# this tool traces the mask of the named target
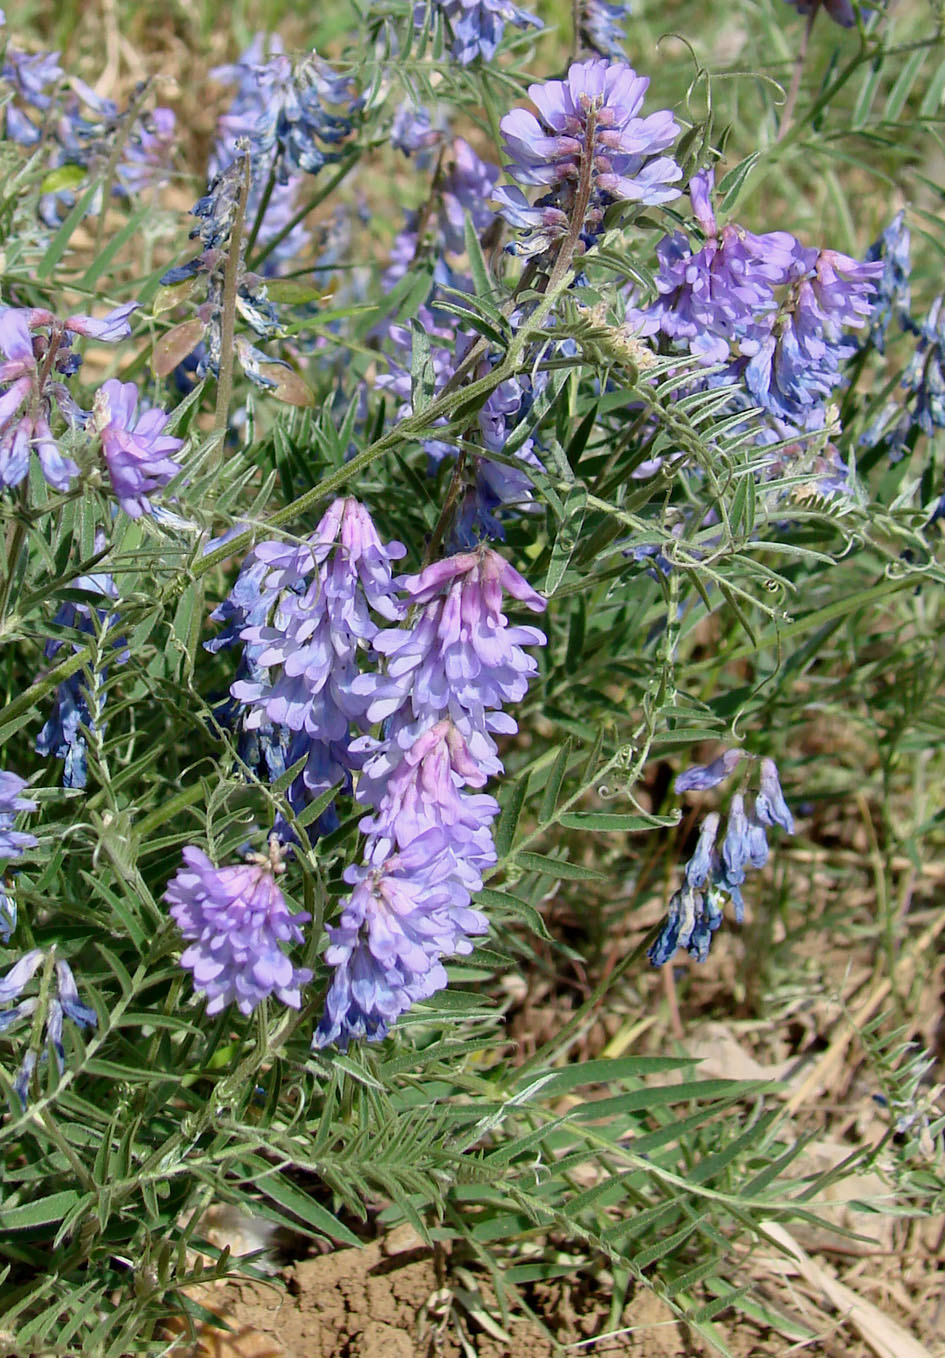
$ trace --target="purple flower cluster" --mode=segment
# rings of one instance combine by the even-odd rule
[[[291,913],[274,877],[280,866],[276,853],[265,859],[258,857],[243,865],[216,868],[202,850],[188,845],[183,851],[185,864],[168,885],[165,896],[171,907],[170,912],[189,946],[181,956],[181,965],[192,971],[195,989],[208,998],[207,1014],[215,1014],[232,1002],[246,1015],[271,994],[290,1007],[299,1008],[301,987],[312,979],[311,970],[293,966],[282,945],[303,942],[300,926],[311,918],[307,912]]]
[[[503,708],[522,699],[537,665],[523,647],[545,643],[537,628],[510,625],[502,610],[503,590],[538,612],[546,603],[506,561],[490,548],[451,556],[397,582],[411,607],[410,622],[380,632],[372,641],[373,650],[386,658],[386,673],[363,673],[351,686],[371,723],[383,723],[382,738],[363,737],[355,746],[365,758],[356,799],[374,812],[360,822],[368,838],[362,865],[348,868],[344,877],[354,889],[344,903],[339,925],[330,928],[326,960],[336,969],[314,1043],[346,1046],[352,1038],[380,1039],[397,1016],[446,985],[443,956],[471,951],[470,936],[486,932],[486,919],[471,907],[471,895],[482,886],[482,872],[497,860],[490,826],[499,808],[493,798],[478,791],[490,775],[502,769],[493,735],[517,729]]]
[[[721,816],[716,811],[705,816],[695,849],[685,868],[685,882],[671,897],[666,918],[659,936],[647,954],[654,966],[663,965],[674,956],[678,948],[685,948],[697,962],[707,959],[713,935],[723,921],[722,906],[726,896],[733,903],[736,922],[741,923],[745,912],[741,889],[749,869],[762,869],[769,856],[766,829],[776,826],[793,835],[794,820],[784,798],[776,765],[769,757],[760,760],[759,784],[750,810],[746,810],[744,790],[737,790],[731,799],[725,833],[719,843]],[[675,792],[712,790],[730,776],[744,757],[742,749],[728,749],[709,764],[693,766],[676,778]]]
[[[67,90],[58,89],[64,73],[58,63],[58,53],[27,53],[8,43],[0,70],[0,80],[9,86],[10,97],[1,113],[5,138],[29,149],[45,147],[47,168],[52,171],[70,166],[92,174],[105,171],[120,137],[123,146],[114,172],[113,193],[126,195],[139,192],[167,177],[175,139],[175,117],[172,110],[163,106],[145,112],[121,111],[114,102],[99,95],[81,80],[73,77]],[[63,211],[75,203],[75,188],[62,188],[41,195],[39,213],[46,226],[55,227]],[[87,209],[91,212],[101,211],[100,195],[96,195]]]
[[[672,158],[659,154],[669,148],[680,131],[671,113],[665,110],[639,117],[649,82],[625,63],[594,60],[571,65],[566,80],[530,85],[528,92],[539,114],[516,108],[499,123],[511,161],[505,168],[519,186],[544,186],[548,191],[531,206],[521,187],[501,187],[493,193],[507,222],[529,233],[514,247],[517,254],[538,254],[567,233],[575,210],[583,213],[581,228],[589,241],[598,233],[606,206],[618,200],[658,205],[679,196],[674,186],[683,173]]]
[[[56,988],[46,1008],[44,1042],[53,1050],[60,1072],[64,1066],[63,1026],[66,1018],[81,1027],[92,1028],[98,1024],[95,1010],[80,1002],[75,977],[67,961],[55,959]],[[34,949],[22,956],[0,980],[0,1003],[7,1004],[12,1000],[20,1000],[17,1004],[0,1012],[0,1032],[4,1032],[18,1022],[34,1014],[39,1000],[34,996],[20,999],[26,987],[44,962],[46,955],[42,949]],[[36,1065],[37,1054],[31,1047],[23,1057],[13,1088],[25,1110],[27,1104],[29,1087]]]
[[[706,243],[696,251],[682,231],[663,239],[659,246],[658,300],[648,308],[630,315],[642,333],[660,332],[709,364],[728,364],[720,380],[742,380],[751,398],[772,416],[798,429],[817,427],[823,422],[823,404],[842,379],[842,365],[858,348],[848,331],[869,321],[877,279],[885,268],[881,261],[860,262],[836,251],[806,248],[785,231],[758,236],[730,222],[719,231],[711,205],[712,171],[702,171],[692,178],[690,189],[694,213]]]
[[[85,789],[87,782],[87,732],[96,730],[103,735],[101,708],[104,700],[100,690],[107,677],[107,671],[101,671],[95,679],[94,713],[90,708],[89,674],[81,670],[71,675],[58,686],[53,710],[36,739],[36,752],[46,757],[55,756],[63,760],[63,787]],[[117,616],[107,608],[70,600],[62,605],[53,618],[53,625],[91,636],[112,632],[118,624]],[[95,574],[77,578],[72,585],[74,589],[111,601],[118,599],[118,590],[110,574]],[[45,644],[44,655],[47,660],[53,660],[63,643],[52,638]],[[123,645],[121,637],[115,636],[109,642],[110,649],[117,650]],[[80,642],[73,641],[73,649],[80,650]],[[115,657],[121,662],[127,653],[120,653]]]
[[[50,311],[34,308],[0,307],[0,350],[5,358],[0,364],[0,487],[17,486],[27,475],[31,450],[36,452],[46,481],[57,491],[67,490],[79,473],[78,465],[61,451],[50,425],[55,410],[72,429],[83,426],[87,417],[76,404],[61,378],[73,376],[82,361],[72,348],[74,335],[90,336],[109,343],[130,335],[129,314],[138,307],[136,303],[120,306],[101,319],[78,315],[59,322]]]
[[[358,764],[349,751],[351,727],[365,732],[364,703],[353,694],[362,656],[380,630],[371,613],[391,622],[402,616],[391,575],[391,564],[406,553],[400,542],[382,543],[367,510],[356,499],[334,500],[310,538],[300,545],[271,541],[259,544],[246,560],[229,598],[212,616],[228,625],[224,635],[208,645],[212,651],[241,640],[245,645],[240,674],[230,691],[243,708],[243,730],[259,743],[272,777],[305,757],[305,769],[290,789],[289,798],[296,810],[334,785],[347,786]]]
[[[252,52],[245,54],[235,66],[218,68],[213,72],[217,79],[237,82],[239,89],[234,107],[220,120],[223,139],[247,138],[252,159],[265,167],[265,176],[274,171],[280,183],[287,184],[290,174],[317,174],[328,158],[318,143],[339,144],[352,130],[352,115],[360,104],[352,77],[338,73],[314,52],[295,65],[280,49],[260,63],[248,59]]]
[[[451,55],[460,64],[467,65],[479,57],[486,63],[492,59],[502,39],[505,25],[509,23],[520,29],[544,27],[541,20],[507,0],[432,0],[433,6],[447,21],[453,40]],[[424,23],[428,6],[422,2],[415,6],[414,16],[417,27]]]

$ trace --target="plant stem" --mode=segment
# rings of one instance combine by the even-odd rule
[[[214,462],[221,459],[226,433],[233,381],[235,318],[243,244],[242,236],[250,179],[250,161],[248,151],[243,150],[242,180],[238,193],[229,241],[229,250],[224,276],[221,328],[221,351],[214,425],[217,437],[212,456]]]
[[[266,185],[256,213],[253,225],[246,242],[245,251],[247,257],[255,244],[260,230],[276,184],[276,173],[274,164],[270,171]]]
[[[776,140],[781,141],[790,127],[800,88],[801,81],[812,31],[820,6],[820,0],[814,0],[807,20],[793,68],[791,84],[784,107]]]
[[[347,158],[340,163],[336,172],[324,185],[322,189],[306,202],[304,206],[296,212],[287,224],[272,240],[267,243],[256,258],[251,261],[250,267],[255,271],[310,212],[323,202],[345,178],[360,157],[360,151],[355,150],[350,153]]]

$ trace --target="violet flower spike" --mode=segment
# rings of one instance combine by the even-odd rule
[[[283,950],[283,944],[303,942],[300,925],[310,919],[308,912],[291,913],[275,880],[276,864],[262,859],[242,865],[216,868],[202,851],[190,845],[183,850],[185,865],[168,885],[164,898],[170,905],[170,914],[190,945],[182,954],[180,964],[193,972],[194,988],[208,999],[207,1014],[215,1014],[233,1002],[248,1016],[261,1001],[273,995],[289,1007],[300,1008],[302,986],[313,978],[308,968],[296,968]]]

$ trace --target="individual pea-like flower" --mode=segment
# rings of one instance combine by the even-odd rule
[[[689,791],[703,791],[713,788],[729,777],[743,757],[744,752],[737,747],[725,751],[708,764],[691,766],[676,778],[674,788],[677,794]]]
[[[566,80],[529,85],[528,93],[539,115],[517,108],[501,119],[500,126],[511,161],[505,169],[520,186],[545,186],[554,192],[539,200],[538,207],[558,206],[569,219],[578,206],[585,208],[581,228],[591,240],[600,228],[605,207],[616,200],[658,205],[677,197],[682,170],[671,157],[660,155],[675,141],[680,129],[668,109],[639,118],[649,81],[624,63],[593,60],[571,65]],[[493,194],[513,215],[522,213],[521,196],[500,188]]]
[[[44,1046],[52,1047],[60,1072],[64,1069],[63,1025],[66,1018],[81,1028],[97,1027],[97,1015],[94,1009],[80,1001],[76,981],[70,966],[65,960],[56,958],[54,963],[55,983],[47,1002],[43,1040]],[[11,1028],[18,1022],[34,1015],[39,1001],[36,995],[21,999],[24,990],[46,959],[43,949],[33,949],[21,957],[0,981],[0,1002],[5,1004],[15,999],[20,1002],[0,1012],[0,1033]],[[25,1110],[28,1100],[29,1087],[37,1062],[37,1053],[32,1047],[24,1054],[13,1088]]]
[[[184,440],[163,433],[170,415],[154,406],[138,412],[139,392],[135,383],[108,379],[95,395],[92,416],[92,426],[101,438],[103,452],[114,492],[123,510],[133,519],[152,511],[149,498],[152,492],[167,484],[182,468],[172,457],[183,445]]]
[[[0,771],[0,858],[11,860],[19,858],[28,849],[35,847],[39,841],[32,834],[14,829],[15,818],[18,813],[36,810],[37,802],[22,794],[27,785],[25,780],[10,771]]]
[[[794,7],[800,16],[809,16],[818,8],[822,7],[833,21],[844,27],[853,27],[856,23],[856,15],[850,0],[785,0]]]
[[[247,1016],[265,999],[273,995],[289,1007],[300,1008],[302,986],[312,979],[311,970],[294,966],[283,945],[304,941],[300,926],[311,918],[307,912],[291,912],[274,876],[282,867],[274,850],[267,859],[257,855],[247,864],[218,868],[196,847],[188,846],[183,849],[184,865],[168,885],[164,897],[170,906],[170,914],[190,946],[182,953],[180,964],[193,973],[194,988],[208,999],[207,1014],[215,1014],[232,1002]]]
[[[505,25],[509,23],[520,29],[543,27],[542,21],[534,15],[507,0],[432,0],[434,9],[440,12],[447,21],[453,40],[451,55],[460,64],[467,65],[479,57],[486,63],[492,59],[503,37]],[[425,20],[428,5],[421,2],[415,5],[414,20],[418,28]]]
[[[434,123],[429,110],[425,107],[405,100],[396,108],[391,126],[390,139],[392,147],[409,157],[428,150],[442,142],[446,133],[442,125]]]

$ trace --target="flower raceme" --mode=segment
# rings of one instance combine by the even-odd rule
[[[722,906],[727,896],[734,908],[736,922],[741,923],[745,912],[741,889],[748,869],[762,869],[769,856],[766,829],[776,826],[793,835],[795,822],[783,796],[777,767],[771,758],[760,759],[758,786],[751,809],[746,810],[744,791],[739,790],[731,797],[725,833],[719,844],[722,820],[719,812],[711,812],[702,823],[695,850],[685,866],[683,885],[671,896],[664,925],[647,956],[657,967],[672,959],[678,948],[685,948],[693,959],[702,962],[708,955],[713,935],[723,921]],[[724,752],[708,764],[689,767],[676,779],[675,792],[711,790],[728,778],[743,759],[753,760],[737,747]]]
[[[190,945],[181,956],[181,965],[192,971],[195,988],[208,998],[207,1013],[215,1014],[232,1002],[246,1015],[271,994],[290,1007],[299,1008],[301,987],[312,979],[311,970],[295,967],[283,950],[283,944],[302,942],[301,924],[311,919],[307,912],[291,913],[274,877],[281,867],[276,853],[267,859],[257,855],[247,864],[217,868],[201,850],[190,845],[183,850],[184,864],[164,892],[173,918]]]
[[[351,864],[343,874],[350,888],[324,958],[335,971],[315,1044],[346,1046],[354,1037],[382,1038],[395,1018],[446,985],[443,957],[470,952],[472,936],[486,932],[486,921],[470,900],[497,859],[491,829],[499,805],[482,787],[501,767],[494,735],[517,729],[504,707],[522,699],[537,665],[525,648],[545,643],[539,629],[510,624],[502,609],[504,592],[538,612],[546,603],[500,554],[487,547],[459,553],[394,581],[390,566],[405,550],[400,543],[382,543],[365,507],[351,497],[334,501],[310,538],[300,544],[264,542],[251,553],[229,598],[214,615],[228,627],[211,649],[242,640],[245,655],[231,694],[244,707],[243,725],[284,755],[267,761],[271,774],[309,753],[302,784],[314,768],[317,783],[302,790],[310,797],[339,783],[352,788],[365,813],[359,827],[366,837],[361,864]],[[197,850],[187,850],[188,882],[171,884],[168,897],[187,938],[203,938],[184,954],[184,965],[194,967],[195,982],[222,1005],[240,994],[238,977],[250,955],[240,942],[228,952],[226,933],[246,934],[239,918],[231,925],[230,889]],[[211,975],[210,958],[223,968]]]
[[[565,80],[530,85],[528,92],[538,114],[516,108],[499,123],[511,162],[505,167],[519,187],[501,187],[493,193],[511,225],[529,229],[535,235],[513,247],[517,253],[535,254],[572,229],[579,229],[591,240],[598,233],[606,207],[614,201],[630,201],[653,205],[676,199],[682,171],[673,158],[663,155],[679,134],[679,127],[668,109],[639,117],[649,82],[625,63],[597,59],[571,65]],[[531,207],[521,187],[544,186],[548,191]]]

